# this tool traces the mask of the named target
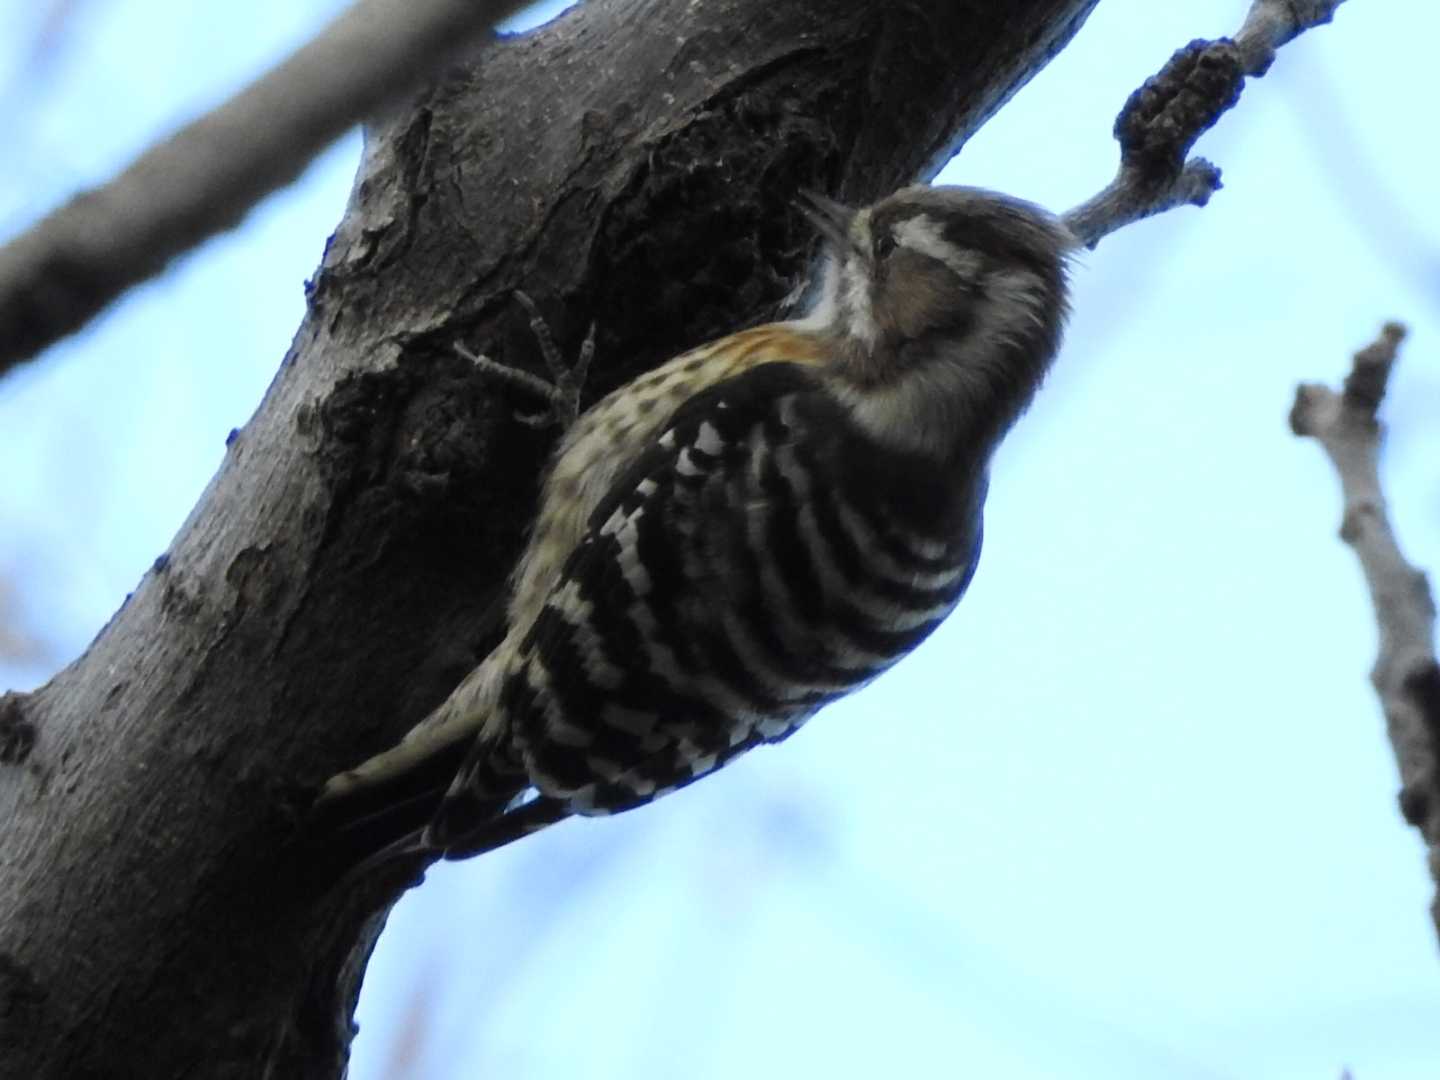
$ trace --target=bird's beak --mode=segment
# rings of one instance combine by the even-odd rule
[[[849,230],[855,214],[854,210],[823,195],[807,189],[800,189],[794,206],[819,233],[840,250],[854,245]]]

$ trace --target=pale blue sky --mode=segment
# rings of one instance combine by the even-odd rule
[[[927,1076],[1332,1080],[1349,1064],[1358,1080],[1433,1080],[1440,1072],[1440,976],[1421,847],[1394,812],[1395,773],[1366,674],[1375,649],[1372,615],[1351,555],[1339,542],[1336,486],[1318,449],[1291,437],[1284,421],[1297,380],[1337,378],[1386,317],[1413,328],[1393,385],[1386,476],[1403,543],[1416,563],[1440,568],[1440,216],[1434,201],[1433,54],[1440,14],[1432,4],[1350,0],[1331,25],[1296,41],[1200,148],[1225,168],[1226,187],[1205,211],[1179,211],[1112,237],[1075,270],[1074,318],[1055,375],[996,461],[981,570],[957,615],[898,670],[810,724],[802,735],[639,814],[567,825],[466,865],[440,868],[396,909],[366,982],[354,1078]],[[359,149],[352,135],[233,233],[208,244],[39,363],[0,383],[0,568],[45,655],[0,669],[0,685],[33,685],[80,650],[171,537],[221,459],[225,434],[251,414],[303,314],[302,287],[340,213]],[[8,234],[263,69],[341,5],[270,0],[224,10],[163,0],[76,0],[68,32],[36,57],[36,31],[49,4],[2,0],[0,33],[0,233]],[[1114,167],[1110,125],[1123,98],[1184,41],[1234,30],[1244,0],[1104,0],[1072,46],[973,141],[944,177],[1003,189],[1061,210],[1092,194]],[[385,1071],[402,1026],[419,1042],[410,1072]]]

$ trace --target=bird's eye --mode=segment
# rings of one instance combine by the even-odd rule
[[[889,232],[884,232],[878,235],[874,243],[874,253],[877,258],[884,258],[891,254],[895,248],[897,243],[893,234]]]

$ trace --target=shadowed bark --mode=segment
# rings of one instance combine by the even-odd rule
[[[528,290],[569,349],[597,319],[600,345],[587,401],[688,345],[773,315],[804,273],[810,235],[787,204],[799,185],[863,202],[929,173],[1072,35],[1096,0],[1020,0],[1007,4],[929,0],[719,0],[701,5],[648,0],[593,0],[535,35],[501,41],[374,125],[353,197],[309,289],[309,311],[256,416],[230,439],[226,461],[175,540],[83,656],[37,692],[0,699],[0,1077],[334,1077],[345,1066],[351,1009],[369,949],[396,889],[336,897],[306,878],[302,822],[319,781],[397,740],[485,653],[497,628],[485,617],[519,548],[551,435],[512,422],[513,400],[452,351],[456,338],[496,359],[540,370],[538,353],[512,289]]]

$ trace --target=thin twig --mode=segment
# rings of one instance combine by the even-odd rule
[[[1329,21],[1342,0],[1255,0],[1235,39],[1197,40],[1175,52],[1162,69],[1129,97],[1113,128],[1121,149],[1121,161],[1115,179],[1096,196],[1065,214],[1064,221],[1082,244],[1093,249],[1103,237],[1128,224],[1181,205],[1203,206],[1221,186],[1221,170],[1203,158],[1189,158],[1190,150],[1201,135],[1238,101],[1246,78],[1263,76],[1273,61],[1276,49],[1307,29]]]
[[[1406,820],[1420,830],[1428,848],[1431,873],[1440,887],[1440,709],[1440,671],[1434,645],[1436,610],[1425,574],[1405,560],[1387,513],[1379,472],[1379,455],[1384,431],[1377,415],[1405,328],[1387,323],[1378,339],[1355,355],[1352,369],[1339,393],[1321,384],[1301,384],[1289,419],[1294,433],[1318,439],[1336,469],[1342,487],[1344,510],[1340,535],[1356,552],[1369,588],[1379,629],[1379,651],[1371,676],[1383,710],[1401,778],[1400,807]],[[1438,895],[1431,912],[1440,934],[1440,899]]]
[[[84,325],[128,288],[160,272],[171,259],[239,221],[262,197],[291,180],[334,139],[458,55],[476,37],[525,4],[523,0],[359,0],[314,39],[247,88],[146,153],[104,186],[79,194],[0,250],[0,375]]]

